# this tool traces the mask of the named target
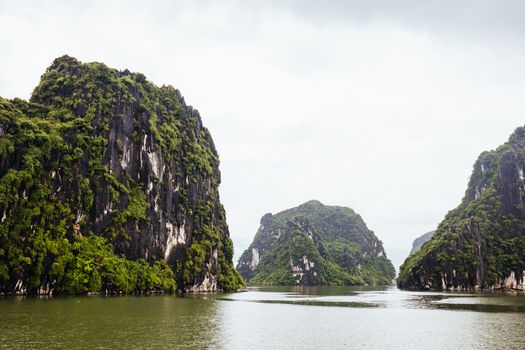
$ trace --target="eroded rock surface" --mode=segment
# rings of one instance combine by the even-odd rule
[[[251,245],[240,257],[237,268],[246,280],[253,284],[319,285],[328,284],[390,284],[395,275],[395,271],[391,263],[386,257],[381,241],[367,227],[361,217],[349,208],[323,205],[320,201],[310,201],[299,206],[274,215],[266,214],[262,217],[259,228]]]
[[[495,150],[482,153],[474,165],[472,174],[464,197],[460,205],[448,213],[431,239],[422,246],[420,250],[409,256],[401,267],[397,285],[403,288],[418,289],[453,290],[478,290],[485,289],[498,290],[503,289],[524,291],[525,251],[525,180],[524,176],[525,164],[525,126],[516,129],[507,142]]]
[[[80,237],[100,236],[112,246],[116,256],[132,260],[143,259],[149,263],[163,260],[171,266],[179,289],[189,291],[235,290],[243,282],[232,266],[233,251],[224,210],[219,198],[218,186],[220,182],[219,159],[210,132],[204,127],[199,112],[186,104],[179,91],[170,86],[156,87],[139,73],[111,69],[100,63],[82,63],[71,57],[65,56],[55,60],[42,77],[29,101],[0,99],[0,185],[5,194],[0,199],[1,232],[10,232],[0,237],[0,289],[6,292],[44,291],[59,286],[61,282],[54,274],[53,265],[61,255],[56,248],[63,239],[72,244]],[[17,247],[17,251],[7,252],[5,247]],[[24,257],[22,263],[14,263],[18,256]]]

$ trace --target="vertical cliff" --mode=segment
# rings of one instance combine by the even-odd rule
[[[39,291],[80,292],[108,288],[123,291],[114,280],[119,274],[103,264],[105,255],[97,252],[83,259],[84,245],[95,246],[113,255],[125,271],[120,274],[131,278],[130,284],[136,283],[137,273],[124,261],[137,261],[150,268],[161,265],[169,277],[171,270],[178,289],[186,291],[234,290],[244,283],[232,266],[233,247],[229,235],[224,209],[220,202],[218,188],[220,182],[219,159],[209,131],[203,125],[199,113],[185,102],[179,91],[170,86],[156,87],[141,74],[111,69],[100,63],[82,63],[72,57],[64,56],[55,60],[42,77],[29,102],[16,99],[12,101],[0,100],[0,218],[0,290],[9,293],[35,292]],[[80,259],[88,267],[79,272],[77,266]],[[149,287],[162,288],[153,277]],[[90,285],[92,279],[102,282]]]
[[[507,142],[495,150],[482,153],[474,165],[472,174],[464,197],[460,205],[448,213],[445,218],[439,225],[436,233],[420,250],[408,257],[401,267],[397,285],[403,288],[422,289],[457,290],[504,289],[525,290],[525,159],[525,127],[520,127],[512,134]]]

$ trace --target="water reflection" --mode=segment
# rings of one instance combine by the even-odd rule
[[[475,294],[457,293],[409,292],[392,287],[377,288],[370,287],[255,287],[250,289],[248,293],[240,294],[233,294],[229,297],[220,297],[219,299],[225,301],[244,301],[279,304],[345,307],[380,307],[412,309],[438,309],[461,310],[485,312],[525,312],[525,296],[507,295],[500,293],[479,293]]]
[[[171,296],[157,296],[153,297],[111,297],[57,298],[45,300],[32,299],[18,300],[10,298],[0,298],[0,348],[11,349],[42,349],[46,348],[61,349],[93,348],[102,349],[143,349],[158,348],[162,349],[215,348],[221,347],[218,323],[222,320],[217,313],[217,303],[214,298],[205,297],[196,299]]]
[[[367,288],[255,288],[244,294],[232,294],[220,298],[223,330],[228,340],[227,349],[260,348],[262,343],[266,349],[314,349],[319,348],[342,349],[448,349],[452,348],[483,349],[501,348],[508,349],[522,349],[525,341],[525,314],[523,309],[525,298],[518,296],[438,293],[416,293],[401,291],[394,288],[381,289]],[[483,302],[477,302],[476,298],[482,298]]]
[[[314,349],[320,348],[339,349],[447,349],[455,347],[482,349],[496,348],[522,349],[525,341],[525,297],[496,294],[422,293],[401,291],[395,288],[311,287],[282,287],[278,288],[253,288],[245,293],[188,296],[114,297],[56,298],[46,299],[0,298],[0,349],[70,349],[74,348],[115,349]]]

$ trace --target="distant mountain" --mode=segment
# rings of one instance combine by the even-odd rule
[[[326,206],[318,201],[310,201],[299,206],[273,215],[268,213],[262,217],[260,225],[253,242],[240,258],[236,268],[250,284],[295,285],[358,284],[389,285],[395,276],[395,269],[387,258],[381,241],[367,227],[361,217],[349,208],[337,206]]]
[[[495,150],[482,153],[474,164],[473,171],[464,198],[458,207],[450,211],[439,225],[436,233],[420,250],[409,256],[401,267],[397,282],[401,288],[419,289],[452,290],[507,289],[525,290],[525,127],[519,127],[510,137],[508,141]]]
[[[437,231],[431,231],[424,234],[417,238],[413,241],[412,248],[410,254],[413,254],[420,250],[423,244],[430,240],[436,232]]]
[[[233,247],[218,191],[220,181],[219,160],[211,135],[204,126],[198,112],[186,104],[179,91],[171,86],[158,87],[147,80],[143,74],[112,69],[101,63],[83,63],[68,55],[55,60],[42,77],[29,101],[0,99],[0,294],[45,294],[56,293],[79,294],[94,292],[122,293],[160,291],[206,291],[235,290],[244,283],[232,264]]]

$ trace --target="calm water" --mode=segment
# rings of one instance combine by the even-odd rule
[[[372,289],[345,287],[276,288],[252,289],[245,293],[186,297],[164,296],[140,297],[96,297],[39,299],[0,298],[0,349],[69,349],[74,348],[97,349],[354,349],[448,349],[452,348],[473,349],[525,349],[525,297],[488,294],[455,294],[404,292],[394,288]]]

